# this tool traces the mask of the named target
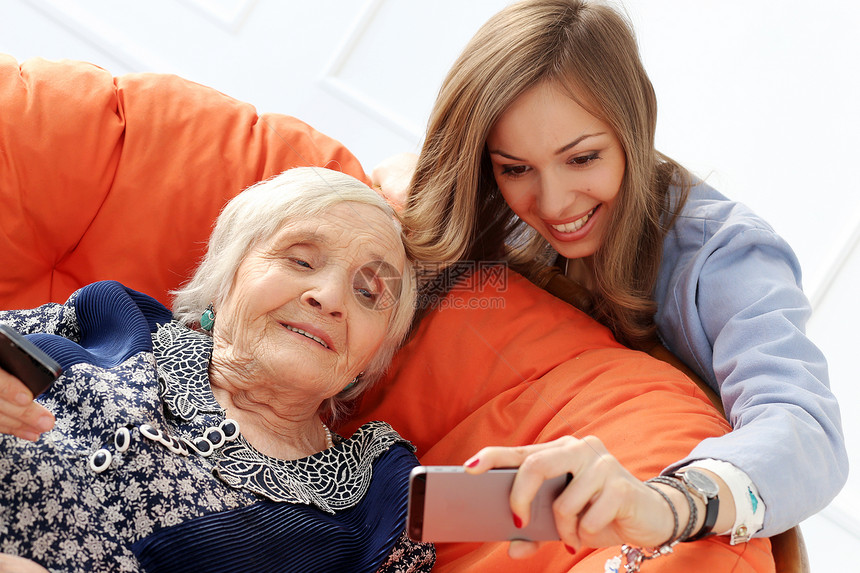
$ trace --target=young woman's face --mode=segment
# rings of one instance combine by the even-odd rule
[[[506,202],[519,217],[535,229],[564,257],[572,259],[592,256],[603,242],[612,210],[620,188],[626,165],[625,155],[620,142],[608,124],[592,115],[552,83],[542,83],[527,91],[506,110],[490,131],[487,142],[495,179]]]

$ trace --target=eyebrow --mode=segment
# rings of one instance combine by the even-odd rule
[[[384,263],[394,267],[395,266],[394,262],[385,258],[384,256],[373,253],[370,254],[371,259],[364,264],[366,265],[372,263]]]
[[[558,149],[553,153],[556,155],[562,154],[575,147],[585,140],[594,137],[605,135],[606,132],[597,132],[599,133],[584,134]],[[499,149],[491,149],[488,153],[502,156],[510,160],[523,161],[522,159],[507,153]]]
[[[313,246],[317,244],[327,247],[331,244],[330,239],[323,234],[311,231],[309,232],[301,233],[286,245],[278,248],[278,251],[284,251],[296,245],[304,245]],[[366,255],[371,259],[367,262],[383,262],[395,266],[393,261],[387,259],[386,256],[376,251],[372,251]]]
[[[319,233],[311,231],[298,233],[289,239],[289,246],[300,244],[326,244],[330,242],[325,236]],[[281,247],[285,249],[289,247]]]

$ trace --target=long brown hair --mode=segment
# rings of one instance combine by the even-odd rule
[[[490,129],[512,102],[529,89],[543,82],[554,82],[591,113],[612,126],[626,154],[626,169],[606,238],[592,260],[596,282],[592,313],[629,346],[644,348],[653,343],[655,331],[653,294],[665,232],[686,196],[690,178],[680,166],[654,148],[657,107],[653,87],[641,63],[634,33],[626,18],[607,5],[579,0],[528,0],[504,8],[481,27],[449,71],[435,103],[404,212],[405,225],[412,230],[411,250],[419,261],[431,261],[435,271],[459,260],[504,260],[542,287],[543,272],[556,255],[545,239],[515,216],[504,200],[495,182],[485,143]],[[668,190],[670,183],[678,183],[681,190],[673,206]]]

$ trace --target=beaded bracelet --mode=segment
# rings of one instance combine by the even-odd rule
[[[697,519],[697,510],[694,500],[681,481],[677,478],[665,476],[659,476],[646,481],[645,485],[658,493],[668,504],[673,515],[673,532],[668,541],[656,548],[649,550],[624,544],[621,548],[621,555],[609,559],[605,564],[604,573],[619,573],[623,558],[624,573],[639,573],[642,562],[672,553],[674,546],[690,536]],[[683,493],[690,509],[688,521],[683,531],[678,536],[679,518],[676,508],[667,494],[651,484],[656,483],[666,485]]]

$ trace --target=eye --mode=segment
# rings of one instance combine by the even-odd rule
[[[310,263],[302,259],[294,258],[292,259],[291,259],[293,263],[299,266],[309,269],[313,269],[313,268]]]
[[[353,287],[355,293],[359,296],[368,301],[373,301],[378,297],[381,290],[379,287],[379,277],[368,269],[364,268],[355,275]]]
[[[567,163],[578,166],[584,166],[589,164],[596,160],[600,159],[599,153],[595,152],[589,154],[572,157]]]
[[[400,297],[400,291],[403,279],[397,269],[385,261],[372,261],[360,267],[353,278],[352,288],[359,303],[367,309],[377,311],[389,309],[396,304]]]
[[[375,300],[378,296],[378,294],[371,291],[365,288],[361,287],[356,287],[355,290],[356,293],[366,299],[371,301]]]
[[[353,281],[353,288],[357,299],[365,308],[376,311],[385,310],[392,307],[399,299],[402,282],[400,274],[393,266],[384,261],[373,261],[364,265],[357,271]]]
[[[531,169],[527,166],[523,165],[503,165],[501,169],[501,175],[509,178],[514,179],[518,178],[526,174]]]

